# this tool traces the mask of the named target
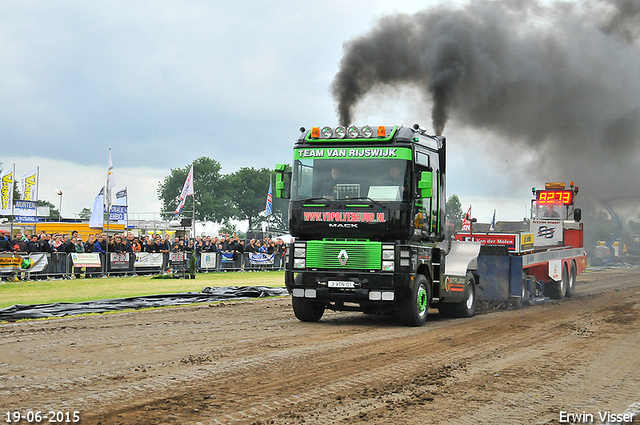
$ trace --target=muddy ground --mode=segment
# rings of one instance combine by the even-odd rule
[[[579,277],[575,296],[571,299],[515,310],[488,311],[469,319],[442,319],[433,309],[424,328],[401,327],[390,317],[328,312],[320,323],[301,323],[294,318],[288,298],[268,299],[51,320],[0,324],[0,423],[6,423],[8,412],[41,411],[49,424],[50,412],[78,412],[82,424],[444,424],[552,424],[576,422],[580,413],[585,422],[601,423],[600,414],[640,413],[640,268],[585,272]]]

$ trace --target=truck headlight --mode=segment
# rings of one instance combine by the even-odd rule
[[[306,256],[306,249],[304,248],[295,248],[294,251],[294,257],[299,258],[305,258]]]
[[[394,261],[382,261],[382,270],[385,271],[394,271]]]
[[[305,268],[306,262],[304,258],[299,259],[297,258],[295,259],[294,260],[294,268]]]
[[[392,260],[395,258],[394,253],[394,251],[383,250],[382,253],[382,259],[385,260]]]

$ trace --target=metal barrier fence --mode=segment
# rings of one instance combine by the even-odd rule
[[[189,274],[189,268],[191,253],[134,253],[110,253],[108,262],[104,253],[53,253],[25,254],[15,253],[0,253],[0,280],[44,280],[49,279],[94,278],[114,276],[161,274],[165,273],[180,274]],[[280,255],[256,253],[201,253],[196,259],[196,273],[223,272],[241,272],[271,270],[282,270],[284,266],[284,257]]]

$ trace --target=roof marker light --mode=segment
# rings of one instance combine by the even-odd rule
[[[377,133],[377,137],[385,137],[386,135],[386,131],[385,126],[378,126]]]
[[[312,127],[311,134],[310,138],[319,138],[319,132],[320,134],[319,127]]]

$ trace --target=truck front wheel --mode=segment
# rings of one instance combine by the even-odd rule
[[[414,285],[411,291],[410,297],[399,301],[398,306],[398,316],[402,324],[409,326],[422,326],[426,321],[428,310],[428,306],[430,299],[430,287],[427,279],[424,275],[416,274]]]
[[[320,320],[323,315],[325,310],[325,306],[322,302],[312,301],[304,298],[292,297],[292,305],[294,313],[297,319],[304,322],[316,322]]]

